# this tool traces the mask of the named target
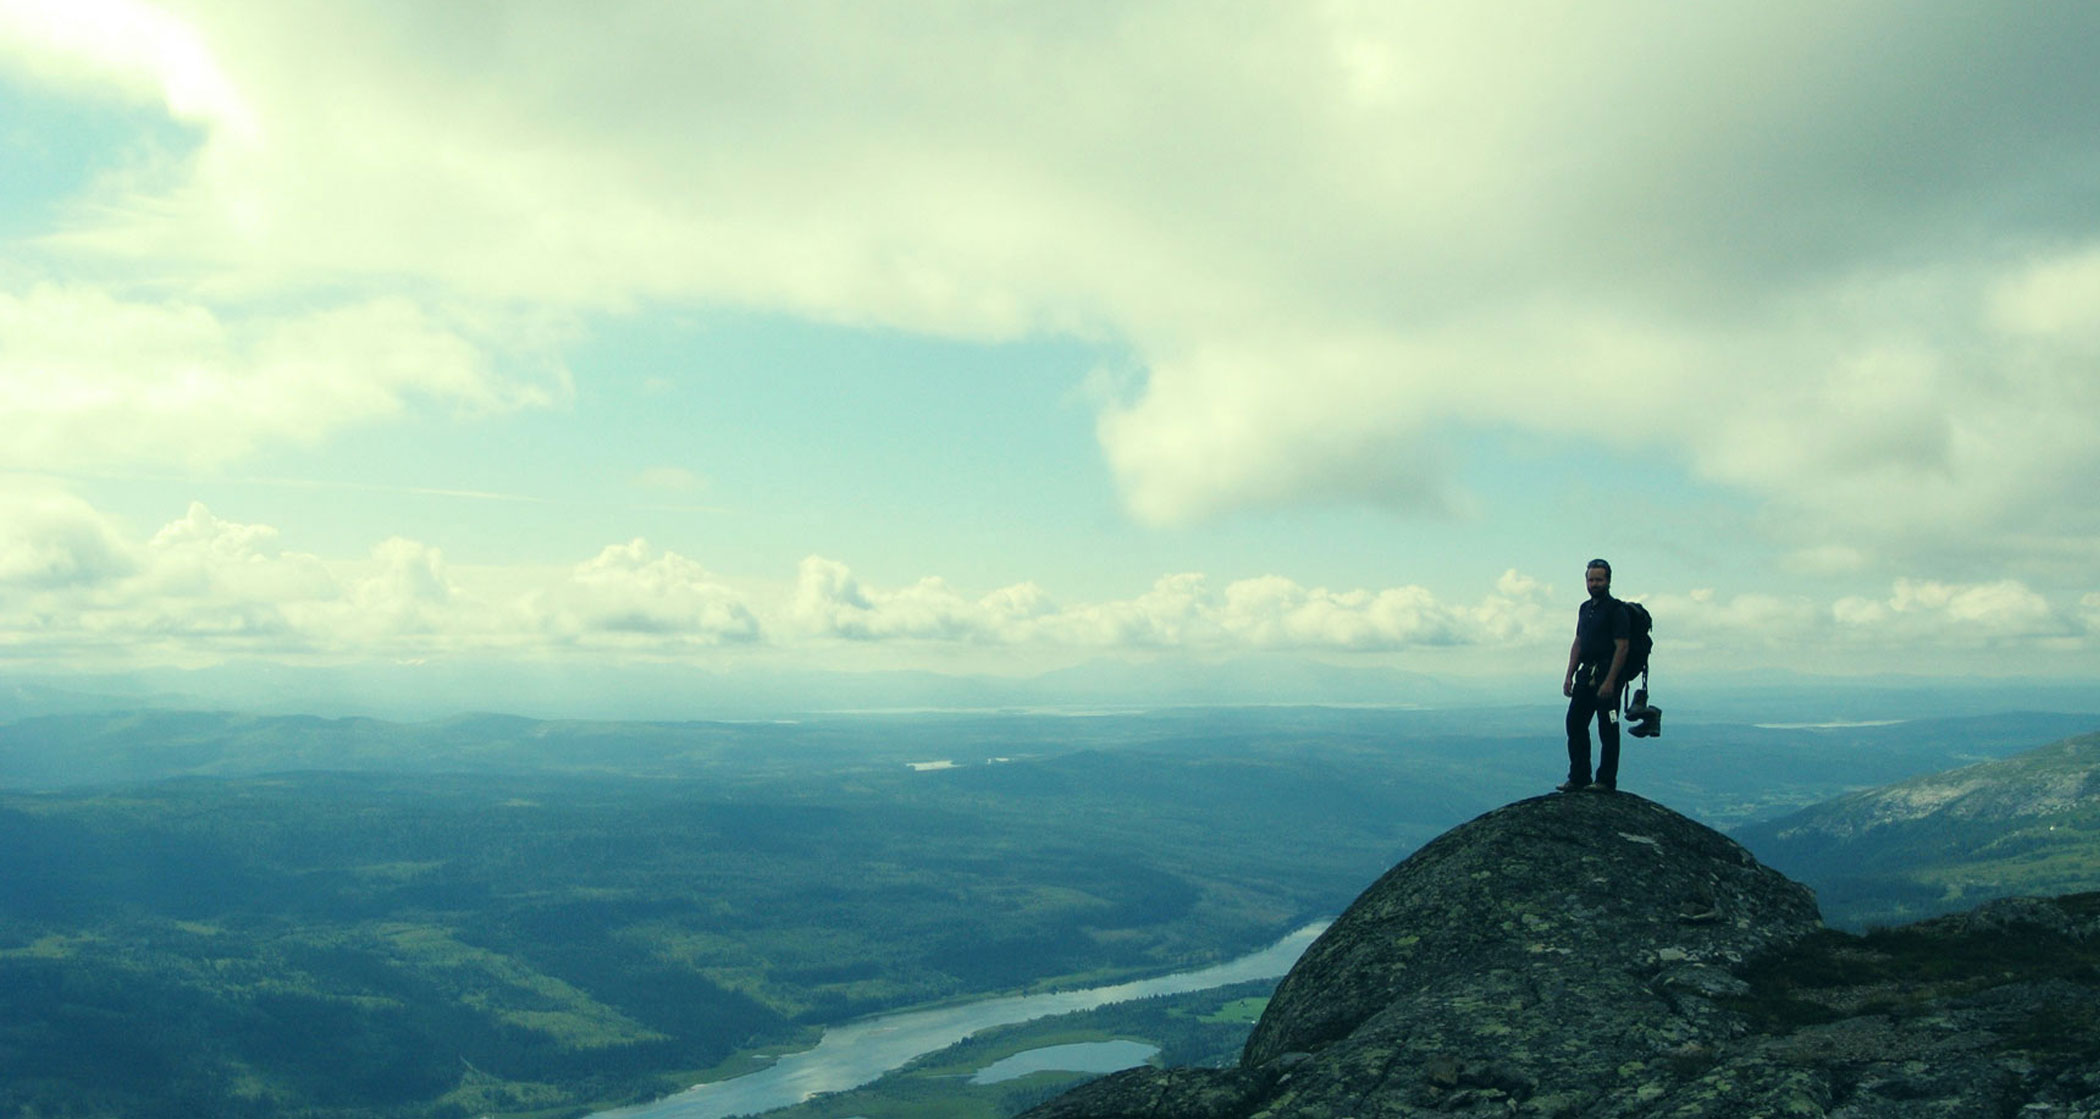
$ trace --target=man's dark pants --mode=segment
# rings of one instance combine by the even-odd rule
[[[1588,725],[1593,718],[1598,722],[1599,754],[1594,779],[1597,784],[1615,788],[1620,752],[1620,731],[1618,717],[1619,696],[1616,692],[1600,698],[1596,690],[1602,671],[1585,666],[1577,675],[1566,718],[1569,761],[1569,781],[1577,785],[1591,783],[1591,747]]]

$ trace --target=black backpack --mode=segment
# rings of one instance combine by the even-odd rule
[[[1652,629],[1652,618],[1646,608],[1637,602],[1621,600],[1628,618],[1628,647],[1627,658],[1620,679],[1629,682],[1634,676],[1647,673],[1650,654],[1653,648]]]

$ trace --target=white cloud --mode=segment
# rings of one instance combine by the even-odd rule
[[[1907,665],[1911,671],[1925,672],[1948,655],[1983,649],[2073,649],[2095,631],[2092,615],[2069,604],[2057,605],[2016,579],[1970,584],[1900,577],[1883,596],[1848,595],[1826,603],[1805,596],[1752,593],[1722,596],[1710,589],[1654,596],[1645,600],[1656,620],[1659,649],[1697,650],[1717,656],[1743,658],[1785,653],[1793,665],[1824,665],[1832,657],[1871,653],[1873,666]],[[2032,662],[2016,661],[2000,667],[2026,666]]]
[[[1987,307],[1992,324],[2007,334],[2067,340],[2083,347],[2090,353],[2100,349],[2100,245],[2040,257],[2000,277],[1988,296]]]
[[[1993,14],[1786,2],[1741,10],[1594,4],[1510,17],[1490,7],[1149,3],[1108,7],[676,6],[603,14],[568,4],[295,6],[190,2],[182,20],[103,0],[129,30],[102,47],[38,4],[16,40],[152,89],[208,132],[188,182],[102,198],[54,243],[97,256],[191,267],[228,291],[269,285],[428,284],[466,301],[618,310],[648,299],[762,307],[827,319],[985,338],[1067,328],[1127,340],[1150,373],[1142,389],[1103,411],[1100,441],[1138,517],[1173,524],[1251,506],[1347,501],[1434,512],[1453,507],[1452,436],[1475,427],[1605,440],[1765,499],[1773,532],[1811,556],[1866,555],[1885,569],[1937,550],[2002,556],[2100,548],[2100,513],[2071,479],[2100,467],[2090,288],[2100,237],[2088,219],[2093,67],[2066,46],[2099,33],[2093,12],[2069,5]],[[385,381],[361,414],[402,391]]]
[[[1402,644],[1452,645],[1461,641],[1464,628],[1423,589],[1415,587],[1373,593],[1361,590],[1337,593],[1321,588],[1308,589],[1278,575],[1237,581],[1227,587],[1221,612],[1226,630],[1239,639],[1257,647],[1305,647],[1382,648]]]
[[[356,581],[350,589],[350,600],[356,605],[361,627],[389,634],[435,634],[447,628],[448,612],[459,595],[439,550],[416,541],[395,537],[382,542],[372,550],[374,573]]]
[[[338,580],[316,556],[281,549],[274,528],[225,521],[200,504],[192,504],[184,517],[165,526],[141,545],[125,545],[136,561],[120,577],[77,589],[73,595],[47,597],[41,604],[46,628],[62,639],[115,648],[135,641],[155,655],[171,650],[190,656],[234,648],[280,652],[307,649],[316,645],[315,622],[340,615]]]
[[[699,564],[674,552],[657,553],[645,540],[636,539],[625,545],[608,546],[595,558],[575,567],[568,584],[534,600],[533,607],[549,631],[570,639],[607,635],[630,635],[645,639],[679,639],[707,644],[757,641],[762,626],[742,595],[719,581]]]
[[[1462,510],[1455,446],[1475,430],[1594,442],[1757,498],[1800,570],[1984,578],[2017,564],[2077,574],[2100,559],[2100,414],[2090,118],[2100,73],[2077,47],[2100,33],[2100,13],[2075,5],[1919,12],[1898,4],[1578,5],[1512,16],[1492,6],[1156,2],[1112,5],[664,5],[603,12],[549,0],[496,4],[17,3],[6,8],[6,58],[29,74],[160,101],[202,136],[174,179],[107,179],[36,246],[38,268],[79,279],[0,298],[0,413],[19,464],[215,463],[423,405],[503,408],[562,396],[562,379],[510,369],[482,314],[530,325],[647,306],[726,305],[980,339],[1065,330],[1125,342],[1146,376],[1102,407],[1098,440],[1135,515],[1165,525],[1262,506],[1354,501],[1419,512]],[[1402,592],[1251,584],[1215,596],[1191,576],[1127,601],[1055,610],[1018,590],[1019,619],[935,580],[877,596],[843,577],[809,573],[800,624],[825,633],[986,640],[1087,629],[1116,641],[1414,643],[1484,620]],[[1790,599],[1746,597],[1695,615],[1721,626],[1798,613]],[[150,270],[153,287],[112,294],[92,284],[127,265]]]
[[[250,142],[257,138],[254,117],[198,30],[163,8],[134,0],[12,0],[0,5],[0,50],[48,80],[72,83],[84,89],[115,88],[131,96],[159,100],[175,119],[199,123]]]
[[[1655,619],[1656,663],[1661,674],[1727,672],[1769,667],[1812,673],[1888,672],[1920,676],[2060,674],[2090,670],[2100,645],[2100,612],[2074,594],[2052,598],[2014,579],[1972,583],[1898,577],[1880,594],[1826,597],[1761,591],[1728,592],[1707,588],[1642,596]]]
[[[285,552],[278,544],[278,531],[270,526],[239,524],[220,519],[201,503],[193,503],[184,517],[161,528],[147,544],[148,561],[142,575],[142,587],[154,595],[193,598],[229,597],[264,602],[280,602],[332,598],[335,594],[334,580],[316,556]]]
[[[195,303],[125,301],[95,288],[44,285],[18,297],[0,291],[0,421],[12,434],[0,452],[0,464],[43,470],[138,464],[211,465],[234,461],[263,446],[315,443],[339,428],[400,414],[414,402],[427,401],[475,411],[547,404],[565,390],[564,380],[523,379],[499,373],[483,350],[450,325],[399,299],[381,298],[329,311],[230,321]]]
[[[1113,647],[1148,648],[1180,646],[1200,647],[1217,643],[1221,635],[1206,577],[1199,573],[1178,573],[1160,577],[1151,588],[1133,599],[1077,607],[1060,613],[1054,629],[1073,644]]]
[[[1035,584],[1019,584],[973,600],[933,577],[894,592],[867,586],[839,562],[812,556],[802,563],[792,612],[809,635],[866,640],[905,639],[1109,649],[1384,651],[1430,646],[1473,645],[1508,647],[1537,641],[1545,631],[1538,583],[1511,571],[1479,606],[1445,604],[1421,587],[1339,591],[1305,587],[1275,574],[1235,581],[1214,592],[1202,573],[1180,573],[1162,577],[1152,588],[1132,599],[1059,607]]]
[[[24,654],[40,648],[103,662],[188,663],[243,653],[290,657],[398,657],[473,652],[531,656],[566,646],[605,646],[616,652],[668,655],[689,647],[757,641],[761,624],[743,595],[722,584],[691,560],[637,541],[609,548],[560,577],[519,585],[519,572],[454,573],[438,548],[400,537],[381,540],[361,562],[335,563],[281,546],[275,527],[226,521],[199,503],[144,541],[132,541],[77,497],[38,495],[0,502],[0,645]]]
[[[90,505],[62,492],[19,488],[0,499],[0,650],[53,665],[197,663],[244,655],[298,658],[603,656],[672,659],[763,647],[790,656],[821,648],[897,646],[899,652],[961,650],[980,665],[1129,651],[1173,651],[1201,656],[1268,651],[1379,657],[1402,654],[1505,671],[1556,662],[1573,625],[1573,610],[1533,577],[1509,569],[1479,598],[1463,602],[1419,586],[1329,589],[1272,574],[1217,584],[1199,572],[1172,573],[1131,597],[1063,604],[1032,581],[973,595],[932,576],[894,589],[869,584],[841,562],[813,555],[775,589],[743,590],[689,558],[636,538],[565,570],[451,568],[437,547],[392,537],[355,562],[330,561],[286,547],[273,526],[230,521],[199,504],[144,539],[133,539]],[[1757,665],[1965,670],[1979,657],[1999,672],[2042,663],[2029,655],[2089,652],[2100,623],[2100,592],[2057,601],[2014,579],[1969,583],[1904,577],[1880,595],[1836,599],[1706,588],[1643,595],[1657,622],[1658,663],[1681,672]]]
[[[1898,579],[1886,599],[1846,598],[1833,605],[1833,614],[1842,626],[1871,633],[1884,640],[1913,641],[1959,646],[2038,640],[2078,635],[2086,630],[2085,621],[2069,611],[2059,609],[2016,579],[1965,585],[1924,580]]]
[[[58,492],[10,487],[0,490],[0,586],[47,589],[101,584],[129,574],[138,561],[112,522],[75,496]]]
[[[1641,600],[1654,619],[1659,660],[1671,649],[1684,649],[1768,653],[1773,649],[1795,654],[1825,644],[1831,623],[1828,609],[1807,597],[1753,592],[1722,596],[1710,588],[1698,588],[1686,594],[1654,594]]]
[[[975,603],[954,591],[940,578],[930,577],[895,592],[866,587],[843,563],[812,555],[801,562],[790,612],[802,630],[813,635],[859,639],[983,640],[997,637],[1004,623],[1035,608],[1033,588],[1009,588]]]
[[[1260,340],[1217,346],[1176,358],[1154,360],[1144,392],[1135,402],[1111,404],[1100,416],[1098,435],[1133,512],[1151,523],[1180,524],[1243,506],[1286,506],[1311,502],[1360,502],[1415,512],[1444,512],[1450,501],[1428,416],[1410,416],[1408,359],[1373,341],[1357,346],[1314,343],[1279,345]]]

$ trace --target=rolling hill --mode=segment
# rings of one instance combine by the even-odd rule
[[[1826,920],[1842,926],[1888,925],[1967,908],[1991,898],[2100,890],[2100,732],[2074,737],[2018,755],[1917,778],[1853,794],[1738,830],[1736,836],[1771,866],[1816,888]]]

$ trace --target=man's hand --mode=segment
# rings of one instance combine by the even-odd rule
[[[1611,698],[1616,688],[1611,683],[1607,682],[1600,685],[1596,694],[1600,700]]]
[[[1572,697],[1574,693],[1574,680],[1572,674],[1564,678],[1563,689],[1563,693],[1564,697]]]

